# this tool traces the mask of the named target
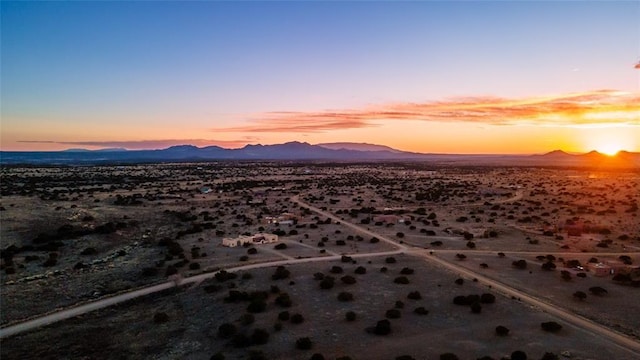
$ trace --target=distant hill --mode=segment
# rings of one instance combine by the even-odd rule
[[[82,148],[72,148],[70,149],[64,150],[61,152],[112,152],[127,151],[127,149],[123,148],[107,148],[95,150],[91,150]]]
[[[201,161],[236,160],[285,160],[304,161],[309,160],[330,161],[420,161],[448,165],[534,166],[587,167],[610,168],[640,168],[640,153],[622,152],[615,156],[609,156],[595,152],[583,154],[570,154],[560,150],[540,155],[475,155],[453,154],[429,154],[406,152],[381,145],[347,142],[312,145],[308,143],[295,141],[282,144],[266,145],[247,145],[239,149],[227,149],[217,146],[198,147],[186,144],[155,150],[127,150],[118,148],[97,150],[71,149],[65,151],[39,152],[16,152],[6,151],[0,152],[0,165],[21,164],[62,165],[106,164]]]
[[[617,154],[613,156],[600,153],[594,150],[583,154],[570,154],[560,150],[556,150],[542,155],[532,155],[529,160],[534,162],[548,165],[590,167],[603,167],[608,168],[612,167],[619,168],[635,168],[640,167],[640,153],[621,151]]]
[[[380,145],[365,143],[339,142],[335,142],[333,143],[321,143],[316,145],[329,149],[340,150],[340,149],[362,151],[388,151],[394,153],[402,153],[402,151],[384,145]]]

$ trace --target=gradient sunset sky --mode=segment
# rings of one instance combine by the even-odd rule
[[[271,144],[297,140],[312,143],[351,141],[381,144],[408,151],[443,153],[541,153],[557,149],[576,152],[628,150],[640,152],[640,69],[633,68],[640,60],[640,1],[488,2],[359,2],[227,2],[199,1],[1,2],[1,150],[49,150],[122,147],[129,149],[162,148],[177,144],[212,145],[235,148],[250,144]]]

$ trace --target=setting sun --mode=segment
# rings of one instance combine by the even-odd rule
[[[580,135],[583,143],[582,150],[586,152],[588,151],[595,150],[605,155],[613,156],[622,150],[631,151],[636,148],[637,144],[636,138],[637,134],[631,128],[622,126],[620,127],[605,127],[584,129]]]
[[[622,150],[618,144],[610,143],[611,144],[606,144],[602,145],[596,149],[599,152],[609,156],[615,156],[618,152]]]

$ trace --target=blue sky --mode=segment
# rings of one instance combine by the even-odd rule
[[[640,2],[241,2],[1,2],[2,16],[2,149],[22,148],[20,141],[124,141],[170,139],[208,139],[224,141],[271,142],[308,138],[320,140],[343,136],[337,140],[366,141],[369,135],[346,132],[303,134],[290,133],[288,138],[264,134],[225,133],[224,128],[241,126],[272,111],[311,112],[352,109],[388,104],[439,101],[454,97],[488,97],[519,98],[585,92],[604,89],[637,93],[640,87],[638,72],[632,67],[640,58]],[[157,133],[140,134],[151,126]]]

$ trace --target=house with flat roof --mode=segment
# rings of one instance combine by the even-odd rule
[[[246,244],[251,244],[255,245],[262,244],[273,243],[278,241],[278,236],[274,234],[258,233],[254,235],[245,236],[241,236],[234,238],[222,238],[222,245],[228,247],[244,246]]]

